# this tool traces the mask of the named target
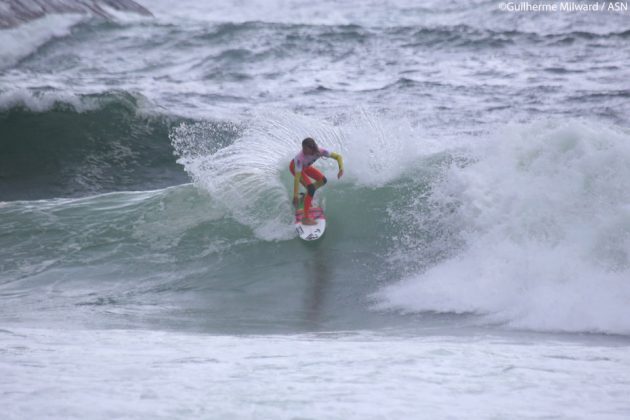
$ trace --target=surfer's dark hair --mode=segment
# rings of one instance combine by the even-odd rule
[[[314,139],[309,137],[307,138],[306,138],[302,141],[302,145],[303,147],[307,147],[313,150],[318,151],[318,147]]]

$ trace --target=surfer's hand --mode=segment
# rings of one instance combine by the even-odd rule
[[[297,196],[294,196],[293,199],[293,205],[296,209],[298,207],[299,201]]]
[[[339,179],[343,176],[344,172],[343,170],[339,170],[338,175],[338,179]]]

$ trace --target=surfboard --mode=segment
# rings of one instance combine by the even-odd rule
[[[324,234],[326,227],[326,220],[323,209],[320,207],[316,206],[314,202],[309,212],[311,218],[313,218],[317,223],[313,225],[303,225],[301,222],[303,215],[304,196],[301,194],[299,205],[295,215],[295,228],[298,235],[302,240],[309,241],[313,241],[319,239]]]

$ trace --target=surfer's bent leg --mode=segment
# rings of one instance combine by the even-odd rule
[[[305,174],[312,178],[316,181],[315,183],[315,187],[318,188],[326,183],[327,181],[326,177],[317,169],[312,166],[308,166],[310,167],[305,168],[303,172]]]
[[[317,180],[314,184],[315,188],[318,189],[327,183],[327,179],[324,175],[323,178],[321,180]]]
[[[320,186],[325,184],[326,179],[322,173],[318,170],[312,166],[306,167],[303,172],[303,178],[305,174],[316,180],[314,184],[309,181],[306,186],[308,193],[305,198],[304,203],[304,217],[310,217],[309,212],[312,202],[313,197],[316,189]]]
[[[301,174],[300,183],[307,189],[308,193],[304,200],[304,213],[303,211],[304,218],[308,218],[308,217],[313,195],[315,190],[311,179],[307,176],[307,172],[305,169]],[[293,160],[290,164],[289,169],[292,175],[295,176],[295,165]]]

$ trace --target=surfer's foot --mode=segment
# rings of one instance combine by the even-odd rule
[[[311,218],[303,218],[301,222],[304,225],[314,225],[318,223],[313,219]]]

